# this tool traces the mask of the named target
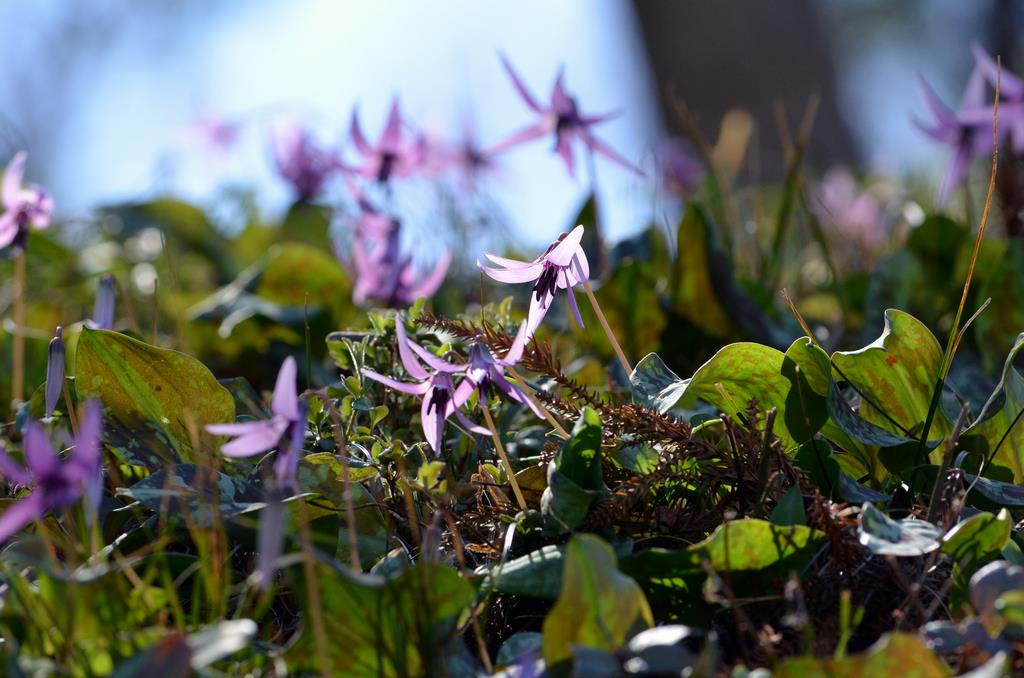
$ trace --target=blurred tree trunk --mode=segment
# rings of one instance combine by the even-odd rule
[[[859,159],[848,129],[840,113],[832,54],[811,0],[768,2],[761,0],[710,0],[633,1],[659,93],[662,114],[669,131],[676,134],[682,133],[672,96],[695,114],[700,130],[714,143],[723,113],[736,106],[750,111],[755,121],[756,167],[750,168],[763,180],[778,180],[784,175],[784,155],[776,125],[775,102],[781,102],[786,112],[790,134],[794,135],[810,96],[819,95],[820,101],[807,159],[819,169],[835,163],[854,163]]]

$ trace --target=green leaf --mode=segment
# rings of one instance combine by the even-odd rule
[[[495,566],[488,571],[481,589],[485,591],[493,589],[501,593],[553,600],[558,596],[561,584],[564,561],[564,547],[549,545],[525,555]]]
[[[219,384],[207,368],[191,356],[171,350],[158,348],[112,331],[83,329],[77,341],[73,368],[78,399],[97,397],[101,399],[108,415],[105,435],[111,444],[126,451],[132,461],[153,468],[174,460],[190,461],[196,457],[192,439],[197,441],[206,456],[215,453],[215,439],[204,430],[207,424],[234,422],[235,406],[231,393]]]
[[[735,336],[737,332],[735,322],[720,300],[715,287],[715,282],[711,268],[711,252],[716,244],[708,222],[703,213],[698,207],[691,205],[685,210],[677,229],[677,253],[670,292],[674,311],[679,314],[711,336],[721,339]]]
[[[1015,508],[1024,506],[1024,486],[1004,482],[976,476],[971,474],[965,474],[965,479],[971,491],[977,493],[1001,506]]]
[[[925,521],[908,519],[897,521],[892,519],[869,503],[865,503],[862,509],[859,526],[860,542],[874,553],[880,555],[888,555],[910,557],[921,556],[940,547],[941,531],[934,525]]]
[[[699,397],[730,416],[746,413],[750,401],[756,401],[762,411],[777,407],[778,413],[773,430],[787,449],[793,449],[820,429],[827,419],[826,398],[828,383],[828,356],[805,337],[795,340],[786,353],[760,344],[745,342],[731,344],[720,350],[688,380],[669,381],[672,375],[655,355],[647,356],[634,373],[638,377],[633,387],[662,411],[667,411],[681,399],[687,406]]]
[[[546,663],[550,667],[573,656],[573,646],[615,651],[639,629],[653,627],[654,619],[643,593],[635,581],[618,571],[616,557],[610,546],[593,535],[577,535],[570,541],[567,548],[559,598],[543,622],[543,652]]]
[[[958,563],[965,562],[969,564],[990,555],[999,553],[1009,541],[1013,522],[1008,511],[1004,508],[996,515],[986,512],[981,512],[966,519],[949,530],[942,538],[941,550]]]
[[[942,351],[938,342],[927,327],[913,316],[895,309],[885,311],[885,325],[882,334],[875,342],[856,351],[833,353],[832,360],[837,372],[837,378],[851,382],[863,396],[858,413],[864,420],[888,431],[902,435],[920,433],[927,415],[938,378],[942,360]],[[929,433],[930,440],[940,440],[949,434],[952,425],[942,416],[936,416]]]
[[[259,489],[247,484],[244,480],[192,464],[184,464],[159,470],[129,488],[119,488],[118,494],[140,502],[157,513],[165,509],[171,514],[188,512],[190,518],[200,527],[208,527],[214,523],[214,513],[210,508],[215,505],[220,518],[227,518],[263,508],[262,494]]]
[[[1000,381],[979,414],[976,423],[963,434],[964,444],[983,452],[987,459],[995,449],[994,461],[1010,468],[1017,483],[1024,482],[1024,421],[1024,378],[1013,364],[1024,346],[1024,333],[1020,333],[1005,361]],[[979,445],[978,440],[984,441]]]
[[[799,485],[795,485],[785,493],[774,509],[770,517],[770,523],[782,526],[802,525],[806,524],[806,515],[804,507],[803,497],[800,490]]]
[[[557,470],[582,488],[588,490],[606,490],[603,480],[601,462],[601,429],[602,423],[596,411],[590,407],[584,407],[574,427],[569,440],[565,442],[555,461]]]
[[[373,575],[359,575],[338,567],[319,578],[320,601],[326,626],[330,635],[326,648],[328,667],[318,667],[318,651],[310,624],[305,624],[301,635],[285,654],[290,669],[301,672],[319,669],[326,675],[345,677],[379,676],[387,678],[402,676],[448,675],[446,666],[452,653],[448,646],[457,634],[456,622],[473,602],[474,588],[449,567],[435,563],[421,562],[391,579]],[[307,600],[304,593],[298,600]]]
[[[949,668],[913,633],[895,632],[884,636],[863,654],[839,659],[819,659],[812,657],[801,657],[784,660],[773,669],[772,678],[860,678],[868,676],[875,678],[945,678],[951,675]]]
[[[687,382],[678,377],[663,361],[656,353],[649,353],[637,363],[629,377],[630,383],[637,400],[646,406],[656,410],[661,413],[668,412],[683,395],[686,389]]]

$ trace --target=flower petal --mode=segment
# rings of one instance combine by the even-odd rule
[[[290,421],[298,420],[299,414],[297,387],[297,365],[295,360],[292,356],[288,356],[283,363],[277,377],[272,402],[272,412]]]
[[[35,490],[28,495],[7,508],[0,517],[0,543],[6,542],[15,534],[30,523],[41,518],[46,512],[45,498],[40,490]]]
[[[57,472],[60,462],[56,451],[50,441],[45,429],[35,422],[30,421],[27,426],[23,452],[27,468],[38,478],[51,475]]]
[[[550,134],[553,130],[550,124],[546,120],[542,120],[534,124],[524,128],[514,133],[502,141],[486,150],[485,153],[489,155],[495,155],[516,146]]]
[[[544,258],[553,264],[562,267],[568,266],[574,256],[580,248],[580,244],[584,233],[584,225],[578,225],[559,242]]]
[[[283,418],[276,417],[266,421],[252,423],[248,432],[221,447],[221,453],[229,457],[246,457],[266,452],[277,446],[282,435],[289,425]]]
[[[378,146],[381,151],[396,153],[400,150],[400,146],[402,125],[402,119],[398,100],[396,97],[392,102],[387,121]]]
[[[423,399],[421,406],[421,421],[425,439],[433,451],[440,452],[446,414],[438,412],[438,408],[434,406],[434,398],[435,390],[431,389]]]
[[[528,325],[525,320],[521,325],[510,348],[502,360],[502,363],[507,366],[511,366],[517,364],[521,358],[525,348],[526,343],[529,338],[529,334],[527,330]]]
[[[357,109],[353,110],[350,125],[350,137],[358,152],[364,156],[373,154],[374,150],[367,140],[360,126]]]
[[[0,198],[6,210],[16,209],[21,200],[22,185],[27,155],[26,151],[20,151],[9,162],[4,172],[2,186],[0,190]]]
[[[645,173],[639,168],[627,160],[599,138],[588,132],[584,132],[583,137],[585,144],[595,152],[601,155],[638,176],[644,177]]]
[[[457,365],[443,360],[414,342],[410,342],[409,345],[417,354],[421,358],[426,362],[428,366],[439,372],[452,374],[461,372],[465,370],[466,365]]]
[[[28,484],[33,480],[33,476],[23,468],[16,463],[6,452],[2,444],[0,444],[0,474],[10,482],[24,484]]]
[[[400,358],[404,367],[409,375],[413,378],[419,380],[424,380],[429,378],[429,372],[422,365],[413,353],[410,348],[413,343],[408,337],[405,330],[403,318],[400,315],[395,318],[396,326],[396,337]]]
[[[484,256],[492,262],[508,269],[516,269],[525,268],[537,265],[537,261],[527,262],[521,261],[500,256],[489,253],[485,253]]]
[[[505,55],[501,53],[500,58],[505,69],[518,93],[530,109],[538,113],[544,112],[542,108],[527,88]]]
[[[994,86],[998,77],[1002,96],[1011,99],[1017,99],[1024,98],[1024,80],[1004,68],[999,69],[995,61],[979,43],[973,41],[971,48],[977,65],[985,74],[990,83]]]
[[[481,265],[479,266],[484,272],[489,277],[499,282],[514,284],[535,281],[540,275],[543,270],[543,264],[532,264],[526,267],[511,269],[502,269]]]
[[[363,376],[382,384],[394,390],[405,393],[415,395],[423,395],[429,388],[429,382],[424,382],[413,384],[397,381],[369,369],[364,368],[361,372]]]
[[[446,250],[438,260],[431,272],[409,291],[410,301],[414,301],[421,297],[429,297],[433,295],[443,283],[452,260],[452,254]]]
[[[454,411],[454,415],[461,425],[472,433],[480,435],[489,435],[491,434],[490,430],[470,420],[460,409],[456,408]]]

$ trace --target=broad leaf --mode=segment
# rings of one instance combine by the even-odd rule
[[[1024,332],[1018,336],[1005,361],[1001,378],[994,391],[982,409],[977,422],[963,434],[965,446],[980,438],[984,443],[971,447],[984,453],[986,458],[992,457],[995,462],[1008,467],[1013,471],[1015,482],[1024,482],[1024,421],[1024,378],[1013,364],[1024,346]]]
[[[865,503],[862,509],[859,526],[860,542],[875,554],[911,557],[923,555],[940,547],[941,531],[934,525],[925,521],[908,519],[897,521],[892,519],[869,503]]]
[[[77,341],[73,368],[78,398],[99,397],[109,415],[105,433],[110,443],[126,451],[131,461],[154,468],[174,460],[190,461],[195,458],[194,441],[209,455],[215,452],[215,438],[205,431],[206,424],[233,422],[235,418],[235,404],[231,393],[221,385],[204,365],[192,357],[176,351],[158,348],[112,331],[83,329]]]
[[[642,591],[635,581],[618,571],[614,551],[604,542],[593,535],[579,535],[570,540],[566,553],[561,592],[557,601],[545,619],[543,625],[543,649],[545,662],[549,667],[572,657],[574,645],[612,651],[621,646],[635,631],[655,625],[653,616]]]
[[[861,678],[869,676],[880,678],[945,678],[952,674],[949,669],[915,634],[896,632],[884,636],[863,654],[839,659],[819,659],[811,657],[801,657],[784,660],[772,672],[773,678]]]

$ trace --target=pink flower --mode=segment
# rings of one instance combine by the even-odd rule
[[[30,226],[37,229],[44,229],[49,226],[54,206],[51,196],[41,187],[35,184],[23,185],[23,179],[27,154],[23,151],[16,154],[7,166],[3,176],[0,198],[4,211],[0,218],[0,250],[14,244],[17,248],[22,246]]]
[[[523,262],[486,253],[487,259],[503,268],[497,268],[480,265],[483,271],[491,278],[504,283],[533,283],[533,290],[527,321],[526,338],[533,335],[547,311],[558,289],[566,289],[568,306],[579,324],[583,328],[583,322],[573,294],[573,287],[589,280],[589,264],[581,243],[584,227],[580,225],[567,234],[563,233],[547,249],[544,254],[530,262]]]
[[[441,452],[444,424],[453,414],[458,421],[470,431],[484,435],[490,434],[489,430],[474,423],[465,416],[460,409],[473,393],[475,386],[472,381],[464,380],[456,388],[452,376],[459,374],[465,375],[468,366],[452,364],[437,357],[408,338],[401,317],[396,317],[397,346],[402,364],[409,376],[418,381],[414,383],[401,382],[364,368],[361,373],[368,378],[403,393],[423,396],[421,407],[421,422],[425,438],[430,447],[437,453]]]
[[[593,127],[618,115],[616,112],[587,116],[579,112],[576,100],[565,90],[563,70],[559,70],[547,107],[542,106],[532,95],[506,58],[502,56],[502,62],[517,91],[527,106],[539,116],[535,123],[521,130],[491,149],[490,153],[497,153],[522,143],[554,134],[554,150],[564,161],[571,177],[575,175],[575,166],[573,152],[573,142],[579,140],[592,152],[602,155],[613,162],[641,176],[643,172],[620,155],[591,132]]]
[[[292,185],[299,200],[311,200],[318,195],[329,178],[338,168],[337,156],[332,152],[324,149],[316,144],[308,130],[294,124],[287,124],[275,127],[272,138],[273,151],[277,168],[282,177]]]
[[[376,145],[369,143],[360,126],[357,111],[353,111],[350,126],[350,136],[358,153],[363,156],[363,164],[353,171],[357,174],[373,179],[380,183],[387,183],[391,177],[408,177],[420,167],[425,154],[425,144],[422,138],[412,137],[403,130],[404,124],[397,99],[393,103],[381,136]]]

